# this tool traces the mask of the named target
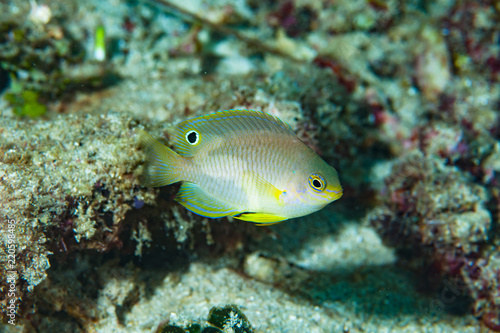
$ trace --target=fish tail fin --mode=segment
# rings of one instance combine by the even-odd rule
[[[143,186],[150,187],[158,187],[168,185],[177,182],[181,180],[180,173],[181,168],[179,167],[182,157],[174,151],[161,143],[150,135],[144,131],[140,130],[138,134],[139,138],[139,143],[146,155],[146,163],[145,170],[142,176],[141,183]]]

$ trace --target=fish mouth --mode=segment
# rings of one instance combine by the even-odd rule
[[[327,187],[325,190],[325,192],[329,194],[329,198],[333,201],[337,200],[342,197],[343,193],[343,191],[342,187],[338,186],[340,187]]]

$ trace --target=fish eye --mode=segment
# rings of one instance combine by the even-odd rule
[[[198,132],[194,130],[191,130],[187,132],[185,137],[187,142],[192,145],[197,145],[199,142],[200,136]]]
[[[324,190],[326,186],[326,183],[322,176],[321,176],[317,174],[312,174],[309,178],[309,184],[314,191],[320,192]]]

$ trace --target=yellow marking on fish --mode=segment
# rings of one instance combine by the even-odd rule
[[[260,226],[271,225],[283,222],[283,221],[288,219],[287,217],[279,216],[271,214],[255,213],[243,213],[237,216],[232,216],[236,219],[253,222],[259,223],[258,225]]]
[[[337,172],[301,141],[297,137],[290,126],[273,116],[262,112],[249,110],[228,110],[186,120],[178,125],[172,137],[173,149],[168,148],[143,131],[139,135],[140,141],[147,157],[143,185],[157,187],[179,182],[183,183],[175,199],[189,210],[197,214],[211,218],[228,216],[265,225],[275,224],[287,219],[303,216],[315,212],[342,196],[342,188],[339,182]]]

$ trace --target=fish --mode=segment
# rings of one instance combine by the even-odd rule
[[[177,125],[171,137],[172,150],[141,129],[139,133],[139,142],[146,156],[146,161],[141,184],[147,187],[159,187],[182,182],[175,200],[193,213],[210,218],[219,218],[228,216],[260,225],[270,225],[314,213],[342,196],[343,192],[337,171],[300,140],[290,126],[276,117],[261,111],[240,109],[220,111],[186,120]]]

